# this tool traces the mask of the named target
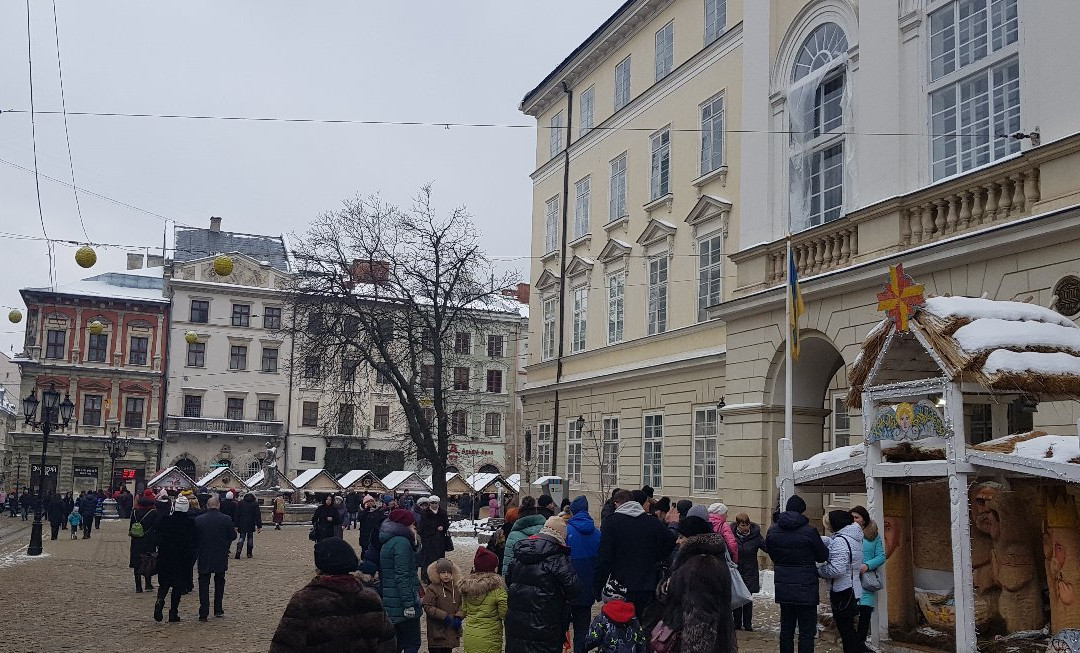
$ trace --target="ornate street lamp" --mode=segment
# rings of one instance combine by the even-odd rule
[[[716,406],[718,414],[718,421],[723,422],[723,416],[719,414],[725,407],[726,403],[723,395],[721,397]]]
[[[32,526],[30,543],[26,555],[35,556],[42,554],[42,538],[45,478],[46,474],[46,459],[49,434],[55,429],[67,427],[74,411],[74,406],[66,392],[62,403],[54,384],[50,384],[48,389],[42,393],[42,399],[40,403],[34,390],[23,402],[24,423],[34,429],[40,429],[43,435],[43,440],[37,501],[35,508],[35,518]],[[40,420],[36,420],[39,404],[42,408]]]
[[[125,457],[129,451],[129,445],[127,440],[119,437],[119,427],[116,427],[110,431],[111,436],[103,442],[104,449],[111,461],[109,481],[110,485],[110,490],[117,489],[111,486],[115,480],[115,463],[117,459]]]

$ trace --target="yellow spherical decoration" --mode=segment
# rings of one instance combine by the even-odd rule
[[[85,245],[78,249],[75,255],[75,259],[78,265],[83,268],[90,268],[96,263],[97,259],[96,253],[92,247]]]
[[[233,260],[227,256],[221,255],[216,258],[213,265],[214,270],[217,275],[222,277],[227,276],[232,272],[234,267]]]
[[[189,344],[195,344],[198,340],[198,334],[194,331],[187,331],[185,334],[185,341]]]
[[[97,320],[93,320],[89,325],[89,330],[91,334],[95,335],[99,335],[103,332],[104,328],[104,324]]]
[[[20,310],[16,309],[13,309],[9,312],[8,317],[9,321],[13,323],[17,323],[21,322],[22,314]]]

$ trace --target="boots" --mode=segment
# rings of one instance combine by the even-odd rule
[[[178,611],[170,610],[169,614],[169,618],[168,620],[170,623],[179,622],[181,621],[178,614]]]
[[[241,544],[237,544],[236,550],[235,553],[235,559],[240,559],[241,555],[242,548]]]
[[[152,576],[146,576],[145,579],[145,587],[147,591],[151,591],[155,589],[155,588],[152,583]]]
[[[161,622],[163,619],[163,612],[165,601],[164,597],[159,597],[156,602],[153,616],[156,622]]]
[[[134,574],[135,580],[135,593],[143,593],[143,587],[142,576],[138,573],[137,569]]]

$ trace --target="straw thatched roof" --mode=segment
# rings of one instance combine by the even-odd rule
[[[1026,303],[965,297],[935,297],[929,299],[909,323],[911,329],[923,337],[941,363],[941,372],[955,380],[977,384],[991,391],[1060,398],[1080,399],[1080,328],[1070,320],[1049,309]],[[851,386],[847,400],[850,406],[860,407],[863,386],[883,384],[881,380],[868,378],[883,348],[898,337],[891,320],[883,320],[867,337],[849,375]],[[905,341],[909,347],[916,344],[913,337]],[[881,368],[888,369],[891,361],[887,359]]]

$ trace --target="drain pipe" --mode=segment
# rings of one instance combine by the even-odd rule
[[[554,411],[552,427],[552,437],[551,476],[558,476],[559,426],[560,422],[559,411],[559,386],[563,372],[564,341],[565,333],[566,279],[565,279],[567,263],[566,258],[568,238],[568,223],[570,164],[570,154],[573,96],[571,88],[564,79],[561,84],[567,99],[566,137],[563,151],[564,163],[562,202],[559,290],[559,313],[556,376],[556,383],[554,397]]]

